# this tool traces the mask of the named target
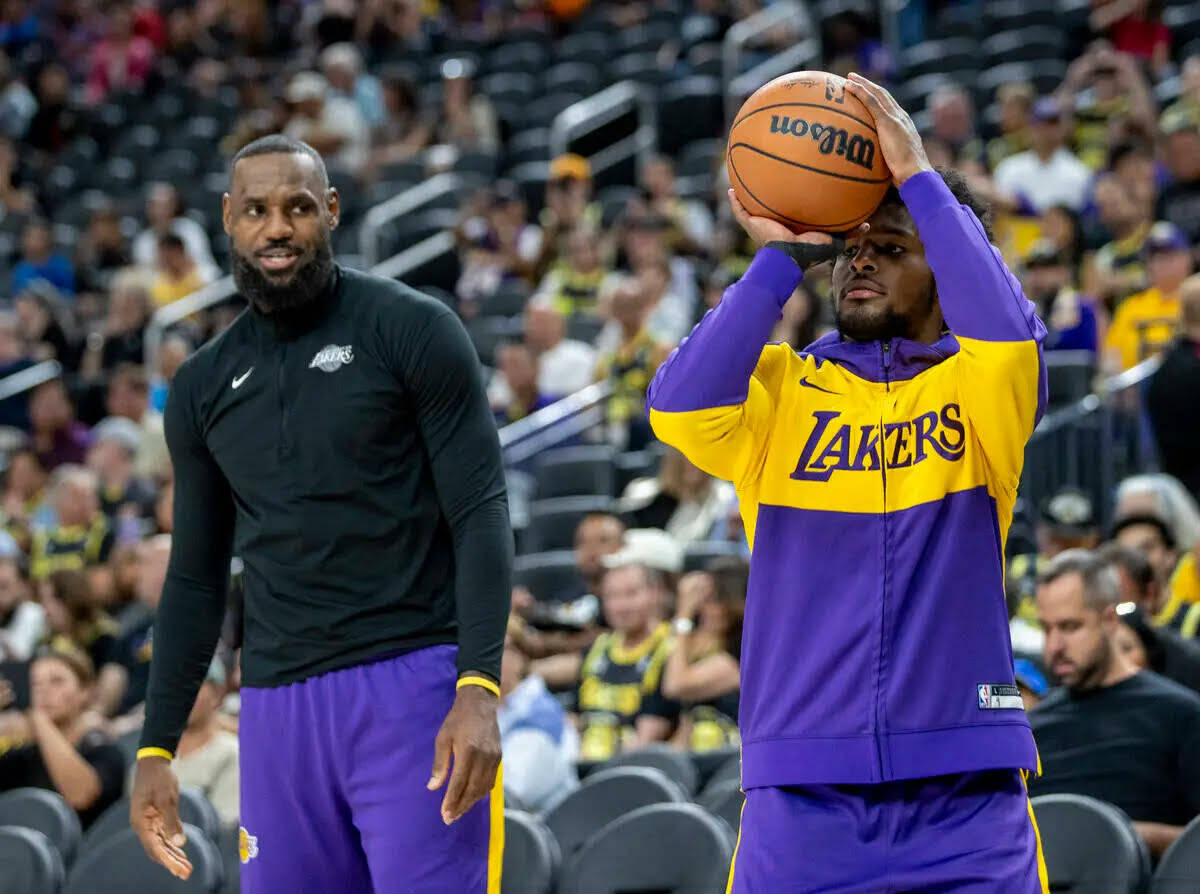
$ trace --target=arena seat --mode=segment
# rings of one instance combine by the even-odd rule
[[[963,37],[927,40],[907,48],[900,54],[899,62],[905,81],[921,76],[952,70],[970,70],[979,67],[979,45],[975,40]]]
[[[1039,0],[990,0],[980,8],[983,12],[982,21],[985,34],[993,34],[1003,31],[1035,26],[1060,27],[1060,20],[1055,4],[1044,3]]]
[[[722,47],[719,42],[697,44],[687,51],[686,61],[694,74],[715,77],[721,77],[723,73],[723,64]]]
[[[528,525],[523,546],[525,552],[538,552],[552,550],[561,550],[573,548],[575,530],[580,522],[586,515],[596,512],[613,512],[616,503],[608,496],[578,496],[536,500],[530,504]]]
[[[697,772],[697,790],[702,792],[719,772],[731,761],[739,761],[740,745],[730,745],[704,751],[690,751],[688,755]],[[739,774],[735,773],[732,778],[737,778]]]
[[[221,894],[240,894],[240,870],[241,864],[239,846],[240,830],[236,827],[227,827],[222,829],[216,841],[218,852],[222,863],[223,879]]]
[[[1149,860],[1145,848],[1126,815],[1113,805],[1085,796],[1066,794],[1054,794],[1033,798],[1032,804],[1041,837],[1051,890],[1065,894],[1139,894],[1149,877]]]
[[[548,52],[544,44],[530,41],[510,41],[499,46],[489,54],[486,63],[488,72],[522,72],[535,75],[546,67]]]
[[[1200,890],[1200,816],[1190,822],[1182,834],[1164,853],[1153,876],[1150,894],[1194,894]]]
[[[96,848],[83,855],[70,872],[63,894],[128,894],[135,891],[139,894],[176,894],[180,892],[195,892],[199,894],[218,894],[222,885],[223,871],[221,858],[216,848],[197,827],[184,823],[184,831],[187,838],[184,850],[193,866],[192,876],[185,882],[177,879],[164,868],[152,862],[145,853],[134,829],[129,828],[111,837]]]
[[[42,789],[25,787],[11,790],[0,796],[0,825],[10,825],[33,829],[43,834],[56,848],[62,859],[64,866],[70,866],[77,854],[81,838],[81,829],[78,816],[73,808],[57,793]]]
[[[522,313],[530,297],[530,288],[520,280],[505,280],[500,283],[494,291],[480,301],[479,314],[486,316],[493,316],[516,317]]]
[[[219,832],[219,818],[214,808],[200,789],[188,785],[180,788],[179,810],[181,821],[199,828],[211,840],[216,840]],[[83,838],[81,853],[90,852],[115,835],[129,828],[130,807],[129,798],[122,798],[107,809],[88,829]]]
[[[584,31],[566,35],[557,45],[554,54],[559,63],[584,63],[602,67],[608,62],[612,54],[609,38],[604,32]]]
[[[691,797],[698,789],[698,773],[689,756],[664,743],[656,743],[615,757],[606,762],[606,768],[627,767],[644,767],[657,770],[680,787],[687,797]]]
[[[600,68],[595,64],[584,62],[561,62],[546,69],[541,78],[542,90],[547,94],[558,92],[570,92],[587,95],[597,92],[604,84]]]
[[[655,53],[667,42],[678,37],[679,21],[670,22],[647,23],[642,25],[622,29],[617,32],[615,50],[616,54],[639,53]]]
[[[663,87],[658,95],[658,129],[660,150],[672,155],[687,144],[722,130],[724,111],[723,106],[724,98],[720,80],[714,77],[696,75],[679,80],[674,80]]]
[[[741,759],[739,753],[728,758],[712,773],[704,783],[704,788],[701,792],[699,797],[704,797],[711,790],[721,786],[731,779],[740,785]]]
[[[593,495],[611,495],[614,487],[614,463],[615,451],[607,445],[585,445],[544,451],[538,456],[534,474],[536,485],[535,495],[537,499],[557,497]]]
[[[636,891],[685,891],[689,894],[724,894],[734,844],[725,825],[694,804],[666,803],[640,808],[605,826],[580,851],[567,861],[558,894],[613,894]]]
[[[530,814],[519,810],[506,809],[504,818],[505,832],[501,886],[501,894],[551,894],[561,859],[558,844],[553,835],[542,822]]]
[[[1096,372],[1096,356],[1090,351],[1049,351],[1044,354],[1047,371],[1047,382],[1049,395],[1048,404],[1051,408],[1073,403],[1085,397],[1092,392],[1092,385]]]
[[[564,860],[568,860],[596,833],[609,823],[641,807],[668,802],[684,803],[688,798],[679,786],[658,770],[646,767],[606,767],[588,775],[579,788],[569,795],[545,816],[546,826],[553,834],[561,850]]]
[[[0,829],[0,891],[16,894],[59,894],[65,873],[60,855],[47,837],[36,830],[18,826],[2,825]]]
[[[473,318],[466,323],[466,330],[484,366],[493,366],[495,350],[500,344],[509,339],[519,338],[521,331],[520,323],[506,316],[496,317],[487,316]],[[415,285],[420,281],[410,274],[404,279],[411,284]]]
[[[739,829],[741,813],[745,798],[737,779],[724,779],[720,783],[708,787],[696,800],[710,814],[725,821],[735,837]]]
[[[526,587],[538,601],[551,601],[577,584],[578,580],[574,552],[570,550],[561,550],[516,556],[513,565],[513,585]]]
[[[668,73],[659,65],[657,54],[652,51],[628,53],[619,57],[612,62],[609,68],[609,77],[613,81],[631,80],[641,84],[656,85],[663,82],[666,78]]]
[[[981,49],[984,68],[1007,62],[1024,61],[1036,61],[1044,59],[1060,59],[1065,51],[1065,39],[1061,30],[1055,27],[1035,26],[993,33],[982,41]]]

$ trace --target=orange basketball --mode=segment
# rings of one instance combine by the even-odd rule
[[[825,72],[809,71],[786,74],[767,83],[748,98],[734,118],[727,143],[727,169],[736,196],[751,215],[776,219],[795,231],[813,230],[840,232],[856,227],[874,212],[891,184],[891,175],[880,153],[873,117],[861,101],[845,90],[845,79]]]

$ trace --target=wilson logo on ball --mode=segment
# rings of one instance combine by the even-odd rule
[[[770,133],[787,135],[799,138],[810,138],[817,143],[817,150],[824,155],[836,155],[855,165],[868,170],[874,165],[875,147],[873,140],[858,134],[850,136],[845,129],[819,123],[811,123],[802,118],[776,115],[771,115]]]

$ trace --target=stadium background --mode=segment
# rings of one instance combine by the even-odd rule
[[[460,313],[484,363],[505,454],[519,554],[506,671],[544,674],[560,712],[543,739],[507,735],[546,693],[527,686],[507,705],[506,764],[535,764],[511,792],[507,892],[575,891],[582,876],[625,890],[722,890],[738,809],[736,687],[687,700],[666,622],[685,599],[710,651],[735,662],[746,549],[732,493],[657,445],[640,417],[645,387],[657,364],[748,263],[750,250],[724,203],[723,132],[742,98],[771,77],[795,69],[856,70],[888,86],[914,116],[934,163],[959,166],[997,206],[997,242],[1048,316],[1051,409],[1032,440],[1009,547],[1014,639],[1030,698],[1045,690],[1029,596],[1038,561],[1065,545],[1105,540],[1124,510],[1117,495],[1151,495],[1136,511],[1158,517],[1173,549],[1154,555],[1154,582],[1187,641],[1196,631],[1200,390],[1196,364],[1158,362],[1198,339],[1194,296],[1190,326],[1180,322],[1179,280],[1193,269],[1200,233],[1200,4],[1073,0],[764,2],[760,0],[463,0],[203,0],[197,3],[10,0],[0,6],[0,442],[4,463],[0,588],[0,765],[28,746],[29,660],[37,647],[88,655],[99,678],[81,718],[91,755],[122,781],[136,741],[170,525],[170,470],[161,435],[161,406],[178,363],[239,314],[219,212],[231,154],[254,138],[283,129],[323,151],[344,212],[333,242],[340,262],[402,279],[437,296]],[[48,874],[45,891],[120,891],[122,872],[154,891],[136,843],[121,835],[122,803],[81,834],[63,800],[26,792],[0,798],[0,824],[41,828],[45,839],[0,829],[0,851]],[[237,890],[236,798],[229,807],[229,763],[236,753],[237,560],[227,630],[192,737],[200,757],[189,770],[208,793],[188,800],[200,890]],[[563,721],[585,689],[574,682],[599,633],[604,568],[631,563],[651,569],[632,583],[651,611],[623,632],[651,643],[635,674],[645,704],[593,706],[578,738]],[[1118,814],[1100,836],[1068,807],[1046,807],[1043,831],[1060,862],[1108,859],[1137,879],[1150,871]],[[831,326],[827,278],[814,273],[789,301],[776,336],[800,349]],[[619,715],[669,716],[668,742],[639,751]],[[580,844],[611,819],[619,821],[581,854]],[[0,787],[24,785],[11,760]],[[680,666],[711,655],[692,649]]]

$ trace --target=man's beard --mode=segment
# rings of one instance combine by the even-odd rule
[[[907,337],[909,329],[908,320],[889,307],[879,308],[855,308],[847,312],[846,305],[835,305],[835,321],[837,329],[843,338],[857,342],[887,341],[893,338]]]
[[[261,271],[255,262],[235,250],[232,255],[232,273],[239,293],[262,314],[271,315],[310,304],[319,296],[328,283],[333,266],[331,243],[325,238],[318,243],[313,257],[296,269],[292,277],[285,284],[277,284]]]
[[[1096,648],[1079,667],[1075,679],[1066,684],[1068,689],[1074,693],[1081,693],[1097,689],[1108,674],[1114,661],[1115,649],[1108,637],[1104,635],[1098,643]]]

